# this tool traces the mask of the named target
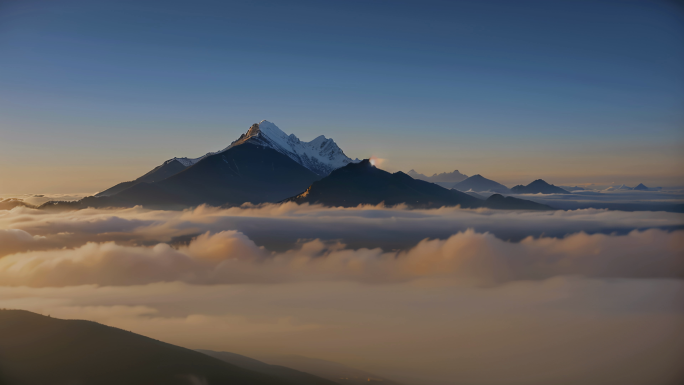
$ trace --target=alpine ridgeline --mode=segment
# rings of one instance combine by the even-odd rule
[[[252,125],[249,130],[227,148],[246,143],[252,143],[271,148],[285,155],[320,176],[326,176],[336,169],[353,162],[360,162],[360,159],[353,160],[345,155],[333,139],[321,135],[309,142],[303,142],[293,134],[288,135],[271,122],[263,120],[258,124]]]
[[[245,143],[250,143],[265,147],[271,148],[283,154],[320,176],[326,176],[336,169],[353,162],[359,162],[359,159],[353,160],[345,155],[333,139],[321,135],[309,142],[303,142],[293,134],[288,135],[273,123],[263,120],[259,123],[253,124],[246,133],[242,134],[239,138],[221,151],[209,153],[199,158],[173,158],[164,163],[179,161],[183,166],[188,167],[209,156],[222,153],[238,145]]]
[[[293,134],[288,135],[274,124],[263,119],[260,123],[253,124],[246,133],[242,134],[238,139],[222,150],[215,152],[210,152],[198,158],[175,157],[166,161],[144,175],[132,181],[123,182],[99,193],[95,196],[109,196],[117,194],[142,182],[149,183],[158,182],[177,174],[211,156],[224,153],[241,144],[248,143],[272,149],[284,155],[321,177],[325,176],[334,170],[353,162],[359,162],[359,159],[353,160],[345,155],[333,139],[321,135],[309,142],[303,142]]]

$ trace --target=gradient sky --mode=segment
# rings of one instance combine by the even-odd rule
[[[321,134],[334,138],[350,157],[380,157],[389,171],[414,169],[426,174],[457,169],[468,175],[480,174],[511,186],[541,178],[556,184],[584,183],[677,186],[684,184],[684,8],[674,2],[644,1],[261,1],[58,1],[6,0],[0,2],[0,193],[91,193],[134,178],[173,156],[197,156],[226,147],[253,123],[266,119],[307,141]]]

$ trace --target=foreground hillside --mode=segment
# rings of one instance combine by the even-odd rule
[[[220,352],[208,350],[197,350],[200,352],[245,369],[267,374],[290,382],[297,385],[333,385],[346,384],[345,379],[340,380],[340,376],[326,376],[327,372],[322,375],[318,374],[317,376],[298,370],[292,369],[289,367],[269,364],[255,359],[238,354],[229,352]]]
[[[56,319],[22,310],[0,310],[0,385],[76,384],[127,385],[225,384],[238,385],[294,385],[290,381],[239,367],[201,353],[159,341],[130,332],[88,321]]]

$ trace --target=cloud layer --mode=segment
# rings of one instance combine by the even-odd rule
[[[346,363],[412,385],[480,384],[484,385],[569,383],[676,384],[684,375],[679,366],[684,349],[684,214],[587,210],[548,213],[457,209],[419,210],[379,207],[336,209],[288,204],[224,209],[205,207],[177,212],[135,209],[50,212],[21,208],[0,212],[0,307],[28,309],[57,317],[89,319],[188,347],[230,351],[255,356],[274,354],[299,354]]]
[[[174,248],[163,242],[153,246],[122,246],[113,242],[91,243],[72,249],[45,250],[13,254],[0,259],[0,280],[5,285],[41,287],[91,284],[104,285],[126,285],[176,281],[199,284],[238,283],[280,283],[284,282],[342,280],[376,283],[401,282],[426,277],[443,277],[476,284],[494,284],[514,280],[544,279],[560,275],[580,275],[590,277],[639,278],[684,278],[684,231],[668,232],[653,229],[642,231],[634,231],[626,235],[576,234],[561,238],[528,238],[516,243],[503,241],[490,234],[469,230],[454,235],[445,240],[424,240],[407,251],[385,252],[380,249],[350,249],[339,243],[327,243],[316,240],[302,243],[297,248],[275,254],[257,245],[243,234],[235,231],[224,231],[215,234],[205,233],[192,240],[188,245]],[[33,238],[19,231],[17,236],[22,239]]]

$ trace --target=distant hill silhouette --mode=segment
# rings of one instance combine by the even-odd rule
[[[510,193],[510,190],[506,186],[477,174],[466,179],[458,183],[454,184],[452,188],[464,192],[471,190],[475,192],[479,192],[490,191],[500,193]]]
[[[185,385],[192,384],[221,385],[225,384],[240,385],[293,385],[293,383],[273,376],[245,369],[195,351],[176,346],[123,330],[88,321],[56,319],[22,310],[0,310],[0,384],[7,385],[77,384],[118,385]]]
[[[256,357],[262,361],[271,364],[284,366],[316,375],[316,376],[328,379],[342,385],[366,384],[375,385],[401,385],[399,383],[365,371],[348,367],[338,363],[320,359],[312,358],[296,355],[276,355],[268,356],[267,355]]]
[[[268,364],[239,354],[227,352],[220,352],[200,349],[196,351],[216,358],[242,368],[265,374],[282,379],[294,385],[339,385],[339,383],[301,371],[284,366]]]
[[[429,176],[419,173],[412,169],[406,174],[413,178],[426,181],[433,183],[456,183],[466,179],[468,177],[457,170],[449,173],[444,172],[439,174],[436,173],[431,176]]]
[[[650,190],[649,189],[648,187],[641,183],[640,184],[633,188],[633,190],[646,191]]]
[[[569,192],[561,188],[548,183],[541,179],[539,179],[532,182],[526,186],[520,185],[515,186],[510,190],[514,193],[519,194],[539,194],[537,193],[546,194],[569,194]]]
[[[446,206],[479,207],[481,200],[458,191],[445,189],[435,184],[420,180],[414,179],[402,172],[392,174],[371,165],[370,160],[366,159],[358,163],[353,163],[334,171],[326,177],[312,184],[306,191],[287,200],[298,203],[320,203],[327,206],[355,207],[361,204],[368,204],[375,205],[383,202],[387,205],[395,205],[404,203],[411,207],[425,208]]]

